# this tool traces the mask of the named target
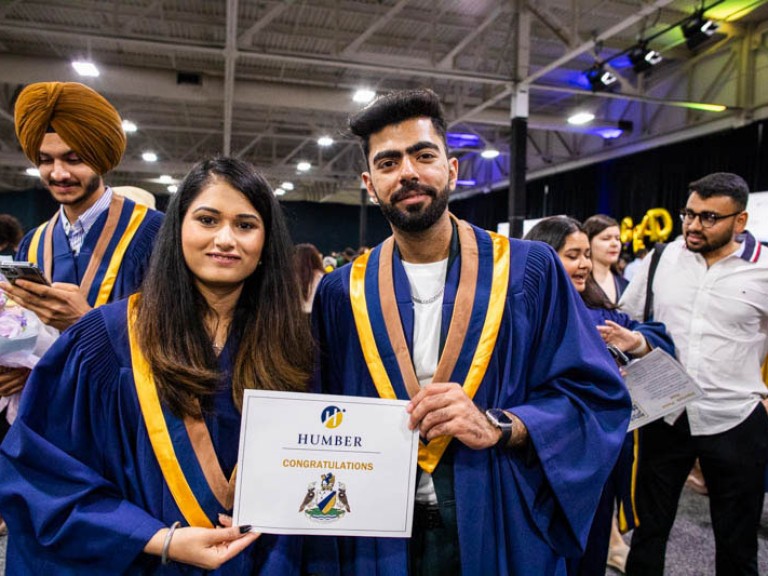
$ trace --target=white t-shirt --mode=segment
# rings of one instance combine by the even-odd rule
[[[417,379],[422,387],[432,382],[439,358],[440,337],[443,297],[447,272],[448,258],[434,263],[418,264],[402,262],[408,279],[414,308],[413,361]],[[417,488],[416,502],[430,504],[438,503],[431,475],[423,471]]]

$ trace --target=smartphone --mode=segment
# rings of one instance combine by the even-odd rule
[[[619,366],[626,366],[630,361],[629,357],[623,352],[614,345],[609,344],[607,347],[609,352]]]
[[[30,262],[13,261],[11,262],[4,262],[0,263],[0,272],[7,280],[13,284],[16,280],[21,279],[45,285],[50,285],[40,269]]]

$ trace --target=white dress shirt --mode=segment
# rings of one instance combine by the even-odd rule
[[[762,380],[761,366],[767,352],[768,318],[768,251],[745,232],[742,244],[735,252],[708,267],[703,255],[688,251],[681,236],[667,246],[659,262],[653,281],[653,319],[664,323],[675,344],[679,360],[705,393],[703,397],[687,405],[686,409],[692,435],[711,435],[729,430],[745,420],[768,391]],[[620,308],[635,319],[642,320],[645,303],[648,269],[652,259],[648,255],[619,302]],[[664,418],[671,425],[682,412],[682,409]]]

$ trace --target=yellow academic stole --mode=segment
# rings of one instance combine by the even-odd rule
[[[108,302],[116,281],[121,264],[126,251],[147,213],[148,207],[135,203],[129,219],[117,244],[112,252],[106,267],[102,265],[109,245],[118,227],[123,210],[124,198],[113,193],[108,211],[107,218],[81,282],[79,290],[93,307],[98,307]],[[32,264],[39,265],[39,248],[42,239],[44,274],[52,282],[53,246],[53,232],[59,217],[59,211],[49,221],[39,226],[32,236],[27,257]],[[89,296],[94,281],[98,281],[99,289],[94,298]]]
[[[139,294],[133,294],[128,301],[128,330],[134,381],[141,410],[151,445],[166,483],[172,496],[189,526],[214,527],[211,517],[218,511],[227,511],[232,509],[237,466],[228,480],[220,467],[208,429],[203,420],[187,417],[182,420],[163,410],[151,370],[138,343],[134,324]],[[175,449],[173,438],[185,434],[191,443],[199,469],[193,465],[184,470]]]
[[[457,381],[452,379],[457,362],[465,363],[463,388],[469,397],[473,398],[484,377],[494,350],[505,306],[509,280],[510,247],[508,238],[494,233],[478,230],[479,240],[472,226],[456,219],[460,248],[460,277],[447,337],[432,381],[437,382]],[[391,379],[401,378],[407,395],[412,398],[420,389],[398,311],[395,295],[393,270],[394,240],[391,236],[379,247],[357,258],[352,265],[350,280],[350,296],[354,319],[365,361],[379,396],[388,399],[398,398]],[[427,472],[432,473],[451,441],[451,436],[443,436],[419,444],[418,465]],[[476,324],[480,336],[471,343],[465,338]],[[389,346],[394,354],[382,353],[382,346]],[[491,270],[491,274],[478,274]]]

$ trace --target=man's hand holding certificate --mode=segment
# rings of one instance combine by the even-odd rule
[[[406,401],[326,395],[247,390],[244,397],[233,521],[235,525],[251,524],[254,531],[278,534],[309,534],[396,537],[409,537],[411,533],[414,491],[417,467],[418,434],[408,429],[408,415],[405,410]]]

